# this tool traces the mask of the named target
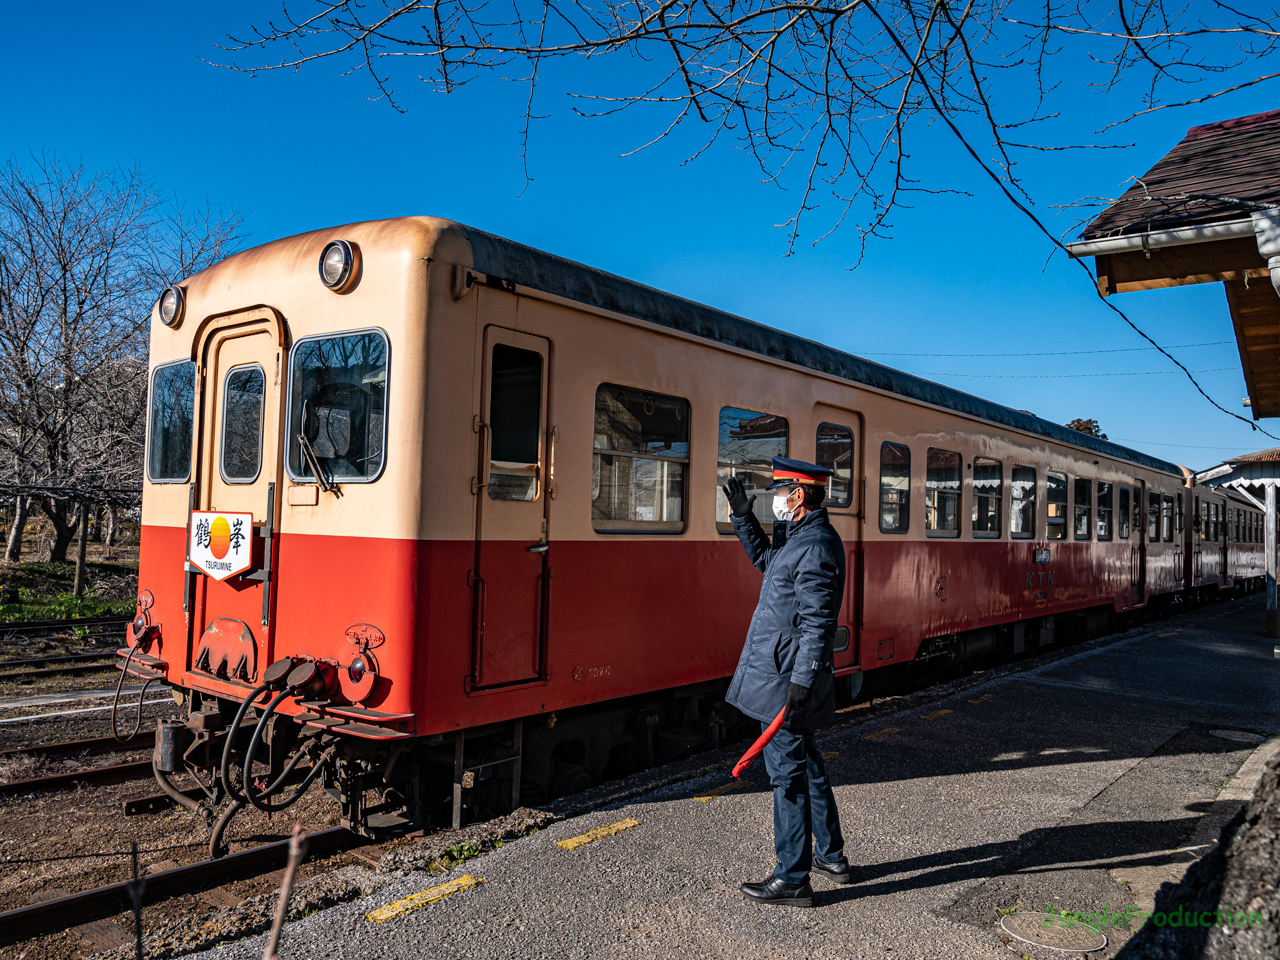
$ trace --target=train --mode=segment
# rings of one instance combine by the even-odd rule
[[[775,455],[814,461],[833,470],[825,507],[849,554],[834,655],[839,688],[848,703],[877,671],[912,663],[960,671],[992,657],[1025,655],[1219,594],[1257,589],[1263,575],[1263,511],[1236,491],[1200,485],[1180,466],[793,335],[449,220],[413,216],[309,232],[238,253],[164,290],[153,309],[137,616],[119,653],[125,674],[168,685],[185,718],[160,724],[153,767],[163,789],[209,822],[214,856],[238,808],[284,809],[316,782],[340,804],[342,824],[371,839],[549,801],[743,735],[744,719],[722,700],[759,593],[760,579],[733,534],[722,486],[731,475],[762,491]],[[204,792],[193,800],[172,778],[191,774]]]

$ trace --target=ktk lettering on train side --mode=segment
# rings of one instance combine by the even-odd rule
[[[1024,585],[1025,589],[1036,591],[1032,595],[1031,600],[1048,600],[1048,587],[1054,586],[1054,571],[1050,570],[1041,571],[1027,572]]]
[[[252,514],[203,511],[191,511],[189,531],[188,559],[192,566],[213,579],[224,580],[250,569],[252,562]]]

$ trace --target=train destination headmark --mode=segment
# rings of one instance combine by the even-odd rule
[[[192,565],[207,576],[220,581],[244,572],[251,567],[252,514],[205,511],[192,511],[190,516],[188,558]]]

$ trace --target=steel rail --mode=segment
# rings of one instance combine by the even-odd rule
[[[0,946],[5,946],[115,915],[131,908],[129,896],[130,880],[0,913]],[[224,856],[216,860],[208,860],[147,876],[142,901],[144,907],[226,882],[281,869],[288,860],[289,839]],[[343,828],[332,828],[307,835],[308,857],[327,856],[349,844],[356,845],[367,842]]]
[[[134,617],[127,615],[113,615],[83,618],[74,618],[0,622],[0,635],[86,627],[122,626],[130,622]]]
[[[22,755],[42,755],[48,757],[60,757],[80,755],[98,755],[106,753],[121,752],[143,749],[151,749],[154,745],[155,731],[140,732],[133,740],[123,744],[112,737],[93,738],[5,749],[0,751],[0,757],[8,757]]]
[[[112,654],[88,655],[82,658],[68,658],[85,661],[77,664],[58,665],[47,667],[34,667],[7,672],[0,672],[0,681],[9,680],[38,679],[44,677],[63,676],[113,668],[119,663],[118,659],[103,661],[103,657],[112,656]],[[0,664],[0,670],[6,665]]]
[[[17,667],[31,667],[46,664],[60,664],[70,662],[84,662],[92,660],[101,660],[105,657],[115,657],[114,651],[104,651],[104,652],[18,660],[0,661],[0,669],[5,669]]]
[[[152,761],[149,759],[141,761],[133,761],[104,767],[88,768],[74,772],[5,783],[0,783],[0,796],[10,796],[45,790],[62,788],[80,783],[93,784],[103,784],[118,783],[150,775],[151,771]]]

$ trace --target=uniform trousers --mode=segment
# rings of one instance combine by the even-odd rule
[[[777,864],[773,875],[794,887],[807,882],[812,864],[812,852],[827,863],[843,860],[844,843],[835,801],[822,758],[811,731],[784,726],[764,748],[763,756],[774,794],[774,833]],[[811,835],[816,849],[811,851]]]

